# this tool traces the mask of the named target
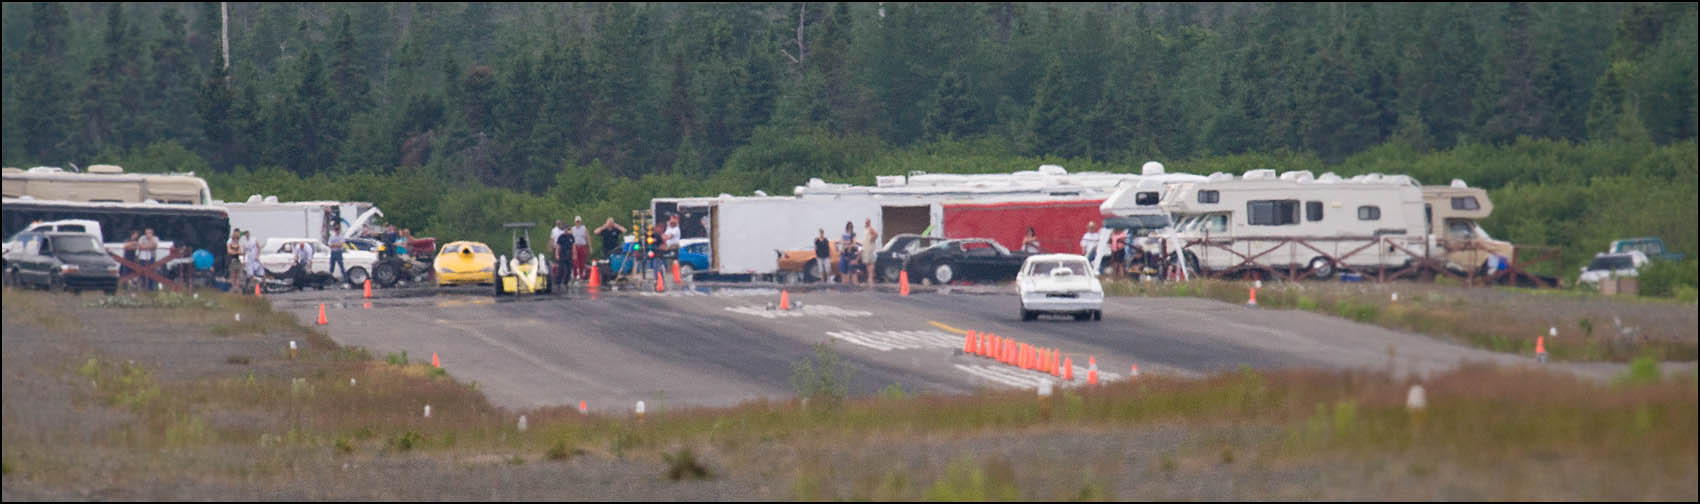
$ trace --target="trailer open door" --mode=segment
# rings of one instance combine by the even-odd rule
[[[881,212],[883,228],[882,235],[887,238],[901,234],[920,234],[931,224],[930,206],[920,205],[918,206],[883,206]]]

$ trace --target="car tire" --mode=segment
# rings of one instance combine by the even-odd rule
[[[887,264],[879,269],[881,279],[887,283],[896,283],[901,280],[901,268],[896,265],[891,265]]]
[[[1020,310],[1021,320],[1024,322],[1036,320],[1037,316],[1038,315],[1034,312],[1024,308]]]
[[[1307,270],[1313,273],[1310,277],[1320,280],[1327,280],[1331,278],[1336,271],[1333,261],[1325,257],[1315,257],[1308,264]]]
[[[1102,310],[1092,310],[1092,321],[1102,321]]]
[[[805,264],[802,274],[803,283],[813,283],[821,280],[818,275],[819,268],[818,259],[812,259]]]
[[[62,277],[55,273],[50,276],[49,281],[46,287],[49,292],[59,293],[66,291],[66,286]]]
[[[933,268],[933,272],[932,277],[938,285],[948,285],[956,276],[954,271],[948,263],[941,263]]]
[[[1087,321],[1091,319],[1091,314],[1087,312],[1082,312],[1073,314],[1073,318],[1077,321]]]
[[[363,286],[366,280],[370,278],[369,272],[363,267],[356,266],[356,267],[346,269],[344,279],[348,284],[359,286]]]
[[[381,287],[388,288],[395,286],[399,280],[401,275],[399,266],[394,261],[388,261],[375,265],[372,274],[373,281]]]
[[[13,268],[8,268],[0,272],[0,285],[7,287],[11,287],[16,286],[18,279],[16,270]]]

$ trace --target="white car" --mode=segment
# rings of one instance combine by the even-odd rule
[[[304,238],[268,238],[261,249],[260,260],[263,267],[268,271],[274,273],[283,273],[288,271],[295,261],[294,249],[297,243],[308,242],[313,248],[311,272],[336,274],[330,268],[330,248],[320,240]],[[344,249],[343,260],[348,282],[357,285],[363,284],[373,270],[373,265],[379,260],[375,252]]]
[[[1021,302],[1022,321],[1032,321],[1041,313],[1066,314],[1074,316],[1076,320],[1101,320],[1104,295],[1101,284],[1084,256],[1075,254],[1046,254],[1027,257],[1016,278]]]
[[[1597,254],[1589,264],[1581,269],[1581,276],[1577,279],[1578,284],[1587,284],[1598,285],[1601,280],[1612,277],[1633,277],[1638,275],[1638,269],[1648,262],[1647,256],[1638,250],[1624,253],[1610,254],[1603,253]]]

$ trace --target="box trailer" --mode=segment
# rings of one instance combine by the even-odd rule
[[[310,238],[328,242],[333,225],[341,224],[344,236],[354,236],[375,216],[380,215],[370,203],[326,201],[280,202],[274,197],[260,198],[257,194],[244,203],[223,202],[218,203],[229,211],[231,227],[250,232],[255,239],[262,243],[271,238]]]

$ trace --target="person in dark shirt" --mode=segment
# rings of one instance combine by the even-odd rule
[[[608,258],[620,249],[622,235],[629,230],[620,225],[610,216],[604,224],[594,231],[601,239],[602,243],[602,253],[604,258]]]
[[[814,240],[816,263],[820,269],[819,278],[824,281],[828,279],[830,268],[831,243],[826,236],[823,229],[820,229],[818,237]]]
[[[551,277],[555,277],[557,271],[562,273],[558,275],[561,286],[569,285],[572,279],[571,275],[573,260],[571,252],[575,243],[574,233],[566,232],[556,237],[553,254],[556,261],[556,270],[551,272]]]

